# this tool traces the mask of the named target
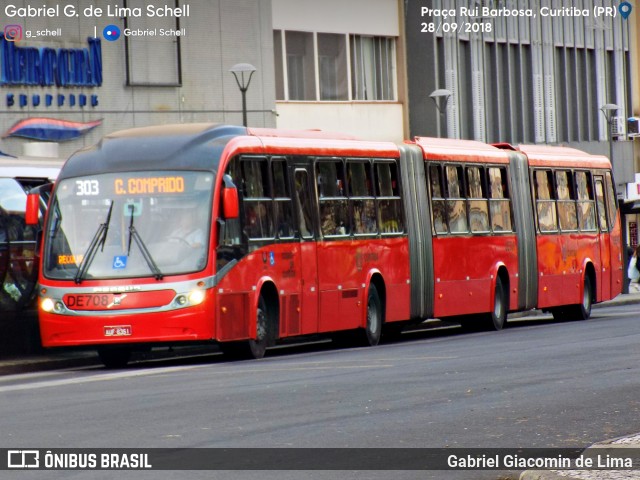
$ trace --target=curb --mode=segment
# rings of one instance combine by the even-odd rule
[[[520,474],[519,480],[569,480],[574,479],[579,480],[579,477],[575,477],[566,475],[559,475],[550,471],[528,470]]]
[[[75,354],[70,356],[63,354],[57,354],[60,356],[37,356],[0,361],[0,376],[5,375],[37,372],[61,369],[102,365],[95,353],[84,352]]]
[[[526,470],[521,473],[519,480],[609,480],[632,479],[640,479],[640,471],[634,469],[631,475],[628,470],[615,469],[607,470],[598,469],[594,470],[582,470]],[[602,441],[593,444],[584,450],[583,455],[588,455],[590,451],[597,450],[609,451],[613,450],[636,449],[640,448],[640,433]]]

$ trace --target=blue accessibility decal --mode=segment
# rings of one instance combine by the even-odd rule
[[[122,269],[126,268],[127,264],[127,261],[128,257],[126,256],[115,256],[113,260],[113,264],[112,265],[113,269]]]

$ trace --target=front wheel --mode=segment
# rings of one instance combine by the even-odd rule
[[[226,342],[221,345],[222,350],[225,355],[233,359],[260,359],[264,357],[267,349],[271,342],[270,329],[271,331],[271,325],[267,303],[262,294],[259,299],[256,314],[256,338],[244,341],[232,342]]]

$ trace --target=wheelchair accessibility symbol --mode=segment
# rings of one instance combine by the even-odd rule
[[[127,256],[115,256],[113,260],[112,268],[115,269],[122,269],[126,268],[127,262]]]

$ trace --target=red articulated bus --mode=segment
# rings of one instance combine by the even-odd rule
[[[466,324],[502,329],[508,312],[541,307],[563,317],[588,318],[592,303],[610,299],[621,291],[620,228],[608,159],[565,148],[492,146],[476,142],[419,138],[400,146],[311,131],[285,131],[205,124],[136,128],[107,136],[97,145],[74,154],[63,167],[51,197],[43,236],[39,315],[43,346],[95,345],[106,366],[125,366],[133,349],[177,342],[218,341],[224,352],[259,358],[280,339],[312,334],[350,334],[352,341],[376,346],[383,329],[431,318],[454,318]],[[563,216],[574,211],[574,222],[564,223]]]

